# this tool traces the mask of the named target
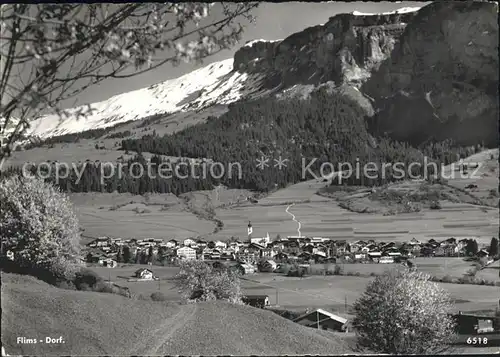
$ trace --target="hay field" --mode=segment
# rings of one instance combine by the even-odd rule
[[[215,227],[215,223],[200,218],[181,205],[173,202],[170,195],[157,195],[164,197],[163,203],[151,204],[143,204],[141,196],[134,196],[127,194],[121,194],[116,200],[109,194],[101,199],[109,199],[105,204],[99,204],[95,202],[82,202],[82,200],[72,198],[77,216],[84,231],[83,235],[93,237],[104,236],[125,238],[157,238],[167,240],[174,238],[181,239],[211,233]],[[116,203],[128,199],[132,202],[116,209],[112,209],[118,204]],[[88,194],[96,197],[106,194]]]
[[[245,200],[250,193],[246,190],[228,189],[221,186],[217,190],[189,192],[178,197],[172,194],[147,194],[142,196],[125,193],[72,193],[70,197],[86,237],[92,237],[105,236],[127,238],[142,238],[183,239],[189,237],[206,236],[211,234],[216,228],[216,223],[210,216],[208,210]]]
[[[385,216],[381,214],[366,214],[351,212],[340,207],[334,199],[317,195],[318,190],[327,186],[332,178],[325,180],[319,179],[302,182],[277,191],[253,204],[248,203],[234,208],[216,210],[217,218],[224,222],[224,229],[216,235],[222,238],[233,236],[246,237],[246,226],[248,221],[252,221],[254,237],[265,236],[268,231],[271,236],[299,235],[331,237],[335,239],[364,240],[370,239],[390,241],[406,241],[413,237],[424,241],[433,238],[438,240],[451,237],[460,238],[474,238],[481,244],[489,244],[492,236],[497,236],[499,228],[499,208],[482,206],[465,203],[442,202],[442,210],[433,210],[424,208],[419,212]],[[477,185],[489,190],[494,187],[498,189],[498,175],[494,176],[490,171],[498,170],[498,162],[490,159],[490,154],[498,159],[498,150],[488,150],[472,156],[464,161],[484,163],[479,174],[484,182]],[[420,182],[409,182],[397,184],[403,189],[414,188]],[[457,178],[450,184],[467,183]],[[291,213],[300,223],[300,233],[298,223],[294,222]],[[463,195],[472,195],[469,191]]]
[[[457,257],[437,257],[431,258],[419,257],[410,260],[416,264],[418,270],[439,278],[449,275],[451,277],[457,278],[461,277],[470,269],[474,266],[474,262],[469,262]],[[386,271],[402,265],[396,264],[382,264],[372,263],[368,264],[358,263],[346,263],[341,265],[345,273],[359,273],[363,275],[369,275],[370,273],[381,274]],[[324,270],[325,266],[324,264],[313,264],[310,269],[320,272]],[[487,280],[498,280],[498,269],[497,272],[497,278],[493,279],[491,278]],[[333,264],[331,264],[329,269],[333,270]]]
[[[76,143],[57,143],[50,147],[39,147],[24,151],[16,151],[5,162],[5,167],[14,166],[21,166],[26,163],[38,163],[50,161],[56,161],[62,164],[66,164],[70,168],[76,167],[87,160],[94,161],[116,165],[118,159],[129,160],[138,154],[134,152],[127,153],[119,149],[122,139],[83,139]],[[171,160],[172,162],[180,158],[175,156],[160,155],[162,158]],[[146,152],[141,154],[148,160],[154,155]],[[193,160],[197,162],[202,159],[196,159],[181,157],[185,159]],[[96,143],[104,149],[95,149]]]
[[[248,276],[248,280],[243,283],[243,292],[250,294],[268,294],[271,304],[276,304],[276,290],[278,290],[278,304],[283,308],[300,311],[309,308],[324,308],[342,316],[349,317],[349,308],[364,291],[368,282],[374,278],[346,276],[311,276],[303,278],[293,278],[271,274],[258,274]],[[450,293],[455,302],[455,310],[467,312],[478,311],[494,311],[498,304],[498,299],[500,295],[500,287],[438,283],[442,288]],[[347,300],[347,311],[345,306]]]
[[[499,169],[499,149],[489,149],[473,155],[463,160],[466,163],[479,163],[478,170],[474,169],[468,169],[468,175],[461,175],[457,170],[452,175],[452,171],[457,168],[451,165],[445,166],[443,172],[446,178],[450,177],[448,180],[448,185],[459,189],[464,190],[467,185],[472,184],[476,184],[479,188],[470,190],[466,190],[470,195],[478,198],[494,206],[498,207]],[[490,193],[491,189],[496,191],[496,196],[492,196]],[[476,176],[471,178],[472,175]]]
[[[500,280],[499,272],[500,268],[500,261],[496,261],[477,272],[476,277],[487,280],[498,281]]]
[[[180,301],[180,296],[171,279],[176,275],[179,270],[177,267],[141,265],[137,264],[125,264],[115,268],[93,267],[89,268],[99,274],[103,279],[108,280],[121,286],[129,288],[132,295],[140,295],[149,298],[152,293],[160,291],[166,296],[169,301]],[[160,281],[142,281],[130,282],[126,279],[133,277],[136,270],[141,268],[145,268],[150,269],[154,272],[155,276],[159,277]]]
[[[248,205],[230,209],[222,209],[216,210],[217,217],[224,222],[224,229],[217,235],[221,237],[229,237],[233,235],[246,238],[246,228],[248,220],[252,222],[254,237],[265,236],[267,232],[272,236],[298,235],[298,223],[294,222],[291,215],[286,212],[287,203],[301,197],[312,197],[310,202],[295,204],[288,209],[301,224],[300,234],[310,236],[323,236],[335,239],[364,240],[406,241],[414,237],[420,240],[439,239],[454,237],[458,239],[475,237],[479,243],[488,244],[492,236],[498,235],[498,209],[488,208],[465,204],[443,203],[443,208],[438,211],[424,209],[420,212],[388,216],[380,214],[361,214],[348,211],[340,207],[332,200],[327,200],[311,193],[312,189],[306,188],[302,190],[292,187],[281,190],[255,205]],[[274,201],[275,205],[265,205],[269,201]]]

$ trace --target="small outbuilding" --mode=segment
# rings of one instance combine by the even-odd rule
[[[255,307],[259,308],[263,308],[267,306],[269,306],[269,296],[267,295],[246,295],[242,297],[242,301],[246,304]]]
[[[305,326],[320,329],[334,331],[341,331],[346,332],[346,327],[347,319],[341,317],[322,309],[318,309],[307,313],[293,320],[295,322]]]

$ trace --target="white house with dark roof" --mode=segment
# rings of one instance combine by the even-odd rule
[[[186,247],[189,247],[196,244],[196,241],[194,239],[188,238],[183,241],[183,245]]]

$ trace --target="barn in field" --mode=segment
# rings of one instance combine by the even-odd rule
[[[317,309],[300,316],[293,320],[295,322],[305,326],[320,329],[334,331],[341,331],[346,332],[346,327],[347,319],[336,315],[322,309]]]

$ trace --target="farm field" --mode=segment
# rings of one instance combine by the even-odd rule
[[[488,280],[499,281],[500,279],[499,274],[500,266],[500,262],[498,261],[497,261],[493,263],[477,272],[476,277]]]
[[[255,205],[248,204],[230,209],[216,209],[217,218],[224,222],[224,229],[213,236],[224,237],[237,236],[242,237],[246,236],[246,223],[251,220],[255,237],[265,236],[267,232],[273,237],[278,234],[282,236],[299,234],[299,224],[294,222],[291,213],[300,223],[300,234],[310,236],[323,236],[335,239],[364,240],[407,241],[414,237],[420,240],[439,239],[454,237],[458,239],[475,237],[479,244],[488,244],[493,236],[498,234],[498,209],[481,207],[468,204],[444,203],[441,210],[437,211],[424,209],[420,212],[403,214],[395,216],[385,216],[381,214],[363,214],[351,212],[339,207],[335,201],[326,199],[311,192],[313,189],[301,184],[304,191],[292,187],[281,190]],[[310,202],[293,204],[286,212],[288,202],[300,199],[310,199]],[[272,202],[276,205],[267,205]]]
[[[207,230],[213,229],[211,222],[201,220],[193,214],[183,210],[180,199],[173,195],[166,194],[158,195],[153,195],[149,198],[142,196],[129,194],[89,193],[72,193],[70,197],[81,226],[84,230],[83,235],[87,237],[94,237],[104,236],[126,238],[162,238],[167,240],[174,236],[184,237],[196,234],[196,229]],[[170,218],[166,219],[167,211]],[[148,200],[150,205],[146,206]]]
[[[300,311],[309,308],[324,308],[337,314],[348,317],[349,308],[363,292],[367,284],[374,278],[345,276],[313,276],[302,278],[293,278],[272,274],[258,274],[250,276],[243,284],[243,291],[248,294],[265,294],[269,295],[271,305],[276,303],[276,290],[278,290],[278,304],[283,308]],[[456,311],[470,312],[477,311],[494,311],[500,295],[500,287],[439,283],[441,287],[450,293],[455,302]]]
[[[172,301],[178,301],[180,296],[171,279],[176,275],[179,270],[180,269],[175,267],[157,266],[141,265],[132,264],[128,265],[123,265],[115,268],[95,267],[90,268],[101,276],[103,279],[108,280],[121,286],[128,287],[133,295],[141,294],[142,295],[149,298],[152,293],[160,291],[168,297]],[[141,268],[147,268],[152,270],[160,279],[159,281],[146,281],[130,282],[126,280],[133,277],[135,272]]]
[[[331,182],[330,178],[302,182],[277,191],[253,204],[248,203],[235,208],[216,210],[217,217],[224,222],[224,229],[217,234],[220,237],[236,235],[241,237],[246,235],[246,222],[251,220],[254,230],[254,236],[264,236],[268,231],[271,236],[280,235],[296,235],[325,236],[337,239],[370,239],[392,241],[408,240],[414,237],[420,240],[439,239],[453,237],[458,239],[474,237],[480,244],[489,244],[491,237],[498,234],[499,225],[498,218],[499,212],[498,208],[443,201],[441,210],[423,209],[419,212],[385,216],[381,214],[366,214],[351,212],[338,206],[336,201],[317,194],[318,190],[326,186]],[[484,199],[486,198],[479,192],[488,192],[492,189],[498,189],[498,149],[481,152],[465,159],[466,162],[481,162],[481,168],[474,182],[483,190],[467,191],[462,194]],[[457,175],[448,181],[450,186],[461,188],[470,183],[472,179],[461,178]],[[450,177],[451,166],[447,166],[442,171]],[[417,182],[408,182],[407,186],[421,185]],[[292,215],[300,222],[300,233],[298,223],[294,222]],[[405,186],[404,182],[399,186]]]
[[[431,258],[419,257],[410,260],[416,264],[418,270],[436,277],[443,277],[447,275],[449,276],[458,278],[463,276],[466,272],[474,266],[473,262],[469,262],[457,257],[437,257]],[[370,273],[381,274],[385,271],[401,266],[397,264],[379,264],[375,263],[371,264],[355,263],[346,263],[341,265],[345,273],[354,273],[358,272],[363,275],[369,275]],[[325,266],[324,264],[315,264],[310,267],[316,271],[320,271],[324,270]],[[489,276],[489,280],[498,280],[498,270],[496,270],[497,277],[493,279],[492,274],[486,274]],[[331,265],[329,269],[333,270],[333,265]]]
[[[283,308],[300,311],[308,308],[321,307],[342,315],[347,315],[350,306],[363,292],[367,283],[374,278],[368,277],[342,276],[309,276],[301,279],[272,273],[259,273],[242,277],[242,290],[244,294],[264,294],[269,295],[271,304],[276,304],[276,290],[278,290],[278,304]],[[160,291],[173,301],[179,300],[180,296],[171,279],[178,271],[178,267],[138,265],[132,264],[120,266],[116,268],[92,267],[92,269],[105,279],[129,288],[133,294],[140,294],[148,297],[154,292]],[[457,311],[492,311],[497,306],[500,295],[500,287],[462,284],[439,283],[445,290],[449,291],[455,300]],[[459,277],[458,271],[469,269],[468,263],[456,258],[435,258],[436,262],[432,264],[433,258],[416,258],[418,268],[433,275],[440,276],[441,270],[438,260],[448,268],[441,274]],[[361,271],[380,273],[386,269],[395,268],[394,264],[344,264],[344,271]],[[156,276],[160,277],[160,281],[127,282],[127,278],[132,277],[135,271],[142,267],[152,269]],[[345,308],[346,302],[348,307],[347,312]]]
[[[177,197],[172,194],[148,194],[143,196],[126,193],[71,193],[70,197],[86,237],[93,237],[104,236],[126,238],[159,238],[167,240],[174,238],[180,240],[190,237],[204,236],[209,237],[216,227],[215,221],[211,220],[207,213],[207,208],[212,208],[243,201],[251,194],[249,190],[227,189],[222,187],[213,190],[189,192]]]
[[[498,161],[499,155],[499,149],[490,149],[470,156],[463,161],[466,163],[479,163],[480,165],[475,173],[476,169],[469,169],[469,175],[474,174],[475,177],[467,177],[465,174],[463,177],[458,173],[454,175],[451,174],[452,166],[445,166],[443,171],[446,178],[448,178],[448,185],[460,189],[464,190],[467,185],[474,184],[479,187],[466,191],[471,195],[498,207],[499,167]],[[492,197],[489,192],[496,189],[497,195]]]

